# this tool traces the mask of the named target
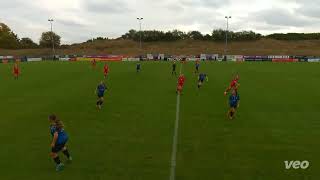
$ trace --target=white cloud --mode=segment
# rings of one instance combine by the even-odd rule
[[[185,31],[198,30],[204,33],[210,33],[213,28],[225,28],[225,15],[231,15],[230,26],[231,30],[253,30],[265,34],[277,32],[307,32],[320,31],[320,4],[320,0],[221,0],[164,0],[160,1],[148,0],[34,0],[30,1],[16,0],[5,1],[1,0],[0,5],[2,9],[0,12],[0,20],[7,24],[21,37],[30,37],[36,41],[38,41],[42,32],[50,29],[47,18],[55,18],[54,28],[57,33],[62,36],[63,43],[72,43],[85,41],[90,38],[100,36],[113,37],[119,37],[130,29],[138,29],[138,23],[135,17],[144,17],[143,24],[143,29],[153,29],[166,30],[179,29]]]

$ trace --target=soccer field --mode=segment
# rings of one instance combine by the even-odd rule
[[[32,63],[21,63],[21,76],[19,80],[14,80],[11,74],[12,64],[0,64],[0,145],[0,180],[101,180],[169,180],[170,173],[173,139],[176,117],[177,96],[175,92],[177,78],[171,75],[171,64],[163,62],[142,62],[142,71],[136,74],[135,63],[125,62],[109,63],[110,75],[106,82],[108,89],[105,96],[105,102],[102,111],[98,112],[95,107],[96,97],[94,93],[96,86],[103,77],[103,64],[99,63],[95,70],[87,62],[36,62]],[[180,98],[179,115],[179,125],[176,174],[176,180],[287,180],[315,180],[320,178],[320,145],[318,141],[320,134],[320,64],[306,63],[279,64],[275,63],[233,63],[213,62],[201,63],[200,71],[208,73],[209,79],[199,91],[196,86],[197,77],[194,73],[194,63],[189,62],[184,65],[178,64],[178,71],[182,65],[182,72],[186,77],[184,92]],[[67,164],[63,172],[55,172],[54,162],[49,156],[51,139],[47,117],[52,113],[56,113],[64,123],[70,137],[68,146],[73,157],[73,164]],[[241,100],[236,119],[231,121],[227,119],[228,99],[223,93],[235,73],[239,73],[241,86],[239,91]],[[310,165],[307,169],[294,169],[286,170],[284,161],[292,160],[309,161]],[[61,160],[65,160],[64,156],[60,155]]]

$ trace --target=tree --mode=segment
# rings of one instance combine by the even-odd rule
[[[28,49],[38,48],[38,45],[31,39],[27,37],[23,38],[20,40],[20,47],[24,49],[30,48]]]
[[[212,40],[217,41],[221,41],[225,40],[226,35],[226,31],[221,29],[217,29],[219,30],[213,30],[212,35]],[[230,31],[229,32],[230,34]]]
[[[124,35],[122,35],[122,38],[125,39],[131,39],[131,40],[135,39],[135,38],[137,35],[137,31],[132,29],[130,30],[129,31],[129,32]]]
[[[15,49],[19,48],[19,39],[17,35],[11,31],[11,30],[6,24],[2,23],[0,23],[0,48]]]
[[[54,46],[57,47],[59,47],[61,42],[61,37],[55,33],[50,31],[48,32],[43,32],[41,36],[40,41],[39,43],[41,47],[50,48],[52,47],[52,43],[54,42]],[[53,41],[52,39],[53,36]]]
[[[213,38],[208,34],[206,34],[203,38],[203,40],[207,40],[205,41],[210,40]]]
[[[201,32],[197,31],[192,31],[188,33],[188,37],[191,39],[196,40],[203,40],[204,38],[204,37]]]

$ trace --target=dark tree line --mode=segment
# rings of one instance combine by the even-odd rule
[[[320,40],[320,33],[290,33],[284,34],[280,33],[276,33],[276,34],[267,35],[266,37],[271,39],[282,40]]]
[[[96,37],[98,38],[94,38],[86,41],[88,43],[90,43],[98,41],[109,40],[109,38],[105,37]]]
[[[164,41],[174,41],[188,39],[197,40],[218,41],[224,41],[226,37],[226,32],[225,30],[217,29],[219,30],[214,30],[211,35],[209,34],[203,35],[201,32],[197,31],[191,31],[187,33],[177,30],[170,31],[166,32],[154,30],[152,31],[142,31],[142,32],[134,30],[130,30],[128,33],[124,34],[121,38],[124,39],[128,39],[136,41],[140,41],[140,34],[141,36],[141,40],[145,42]],[[228,36],[229,40],[240,41],[245,41],[258,40],[262,38],[263,36],[254,32],[250,31],[246,31],[238,32],[229,31]]]

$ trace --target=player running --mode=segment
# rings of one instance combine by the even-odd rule
[[[239,108],[240,100],[239,94],[235,91],[237,90],[232,90],[232,93],[229,98],[229,104],[230,108],[228,112],[228,117],[231,121],[234,118],[236,111],[237,108]]]
[[[66,146],[66,144],[68,140],[68,136],[66,132],[65,132],[63,128],[64,128],[63,122],[56,117],[56,115],[51,115],[49,116],[50,128],[50,132],[52,136],[51,151],[50,155],[55,162],[56,164],[56,171],[61,171],[64,169],[64,165],[60,160],[58,153],[61,151],[67,158],[69,163],[70,162],[73,160]]]
[[[177,76],[176,69],[176,65],[177,67],[175,60],[172,65],[172,76],[174,73],[176,77]]]
[[[200,73],[198,79],[198,89],[200,89],[206,79],[207,83],[208,81],[208,76],[204,73]]]
[[[13,75],[15,80],[18,80],[20,73],[20,67],[19,69],[18,63],[15,63],[13,67]]]
[[[196,61],[195,68],[195,74],[199,73],[200,62],[198,61]]]
[[[136,67],[136,71],[138,74],[141,70],[141,64],[139,63],[137,63]]]
[[[225,90],[224,95],[227,95],[230,90],[235,90],[237,94],[238,89],[240,85],[238,81],[239,81],[239,75],[237,74],[233,80],[231,82],[229,87]]]
[[[102,80],[99,85],[97,87],[95,93],[97,94],[98,98],[97,103],[96,101],[96,106],[98,110],[101,110],[102,109],[102,105],[104,102],[104,94],[107,88],[104,82]]]
[[[104,78],[106,79],[108,75],[109,71],[109,68],[108,64],[105,64],[104,67]]]
[[[185,76],[182,74],[181,74],[178,79],[178,83],[176,93],[177,93],[181,94],[182,92],[185,81]]]

